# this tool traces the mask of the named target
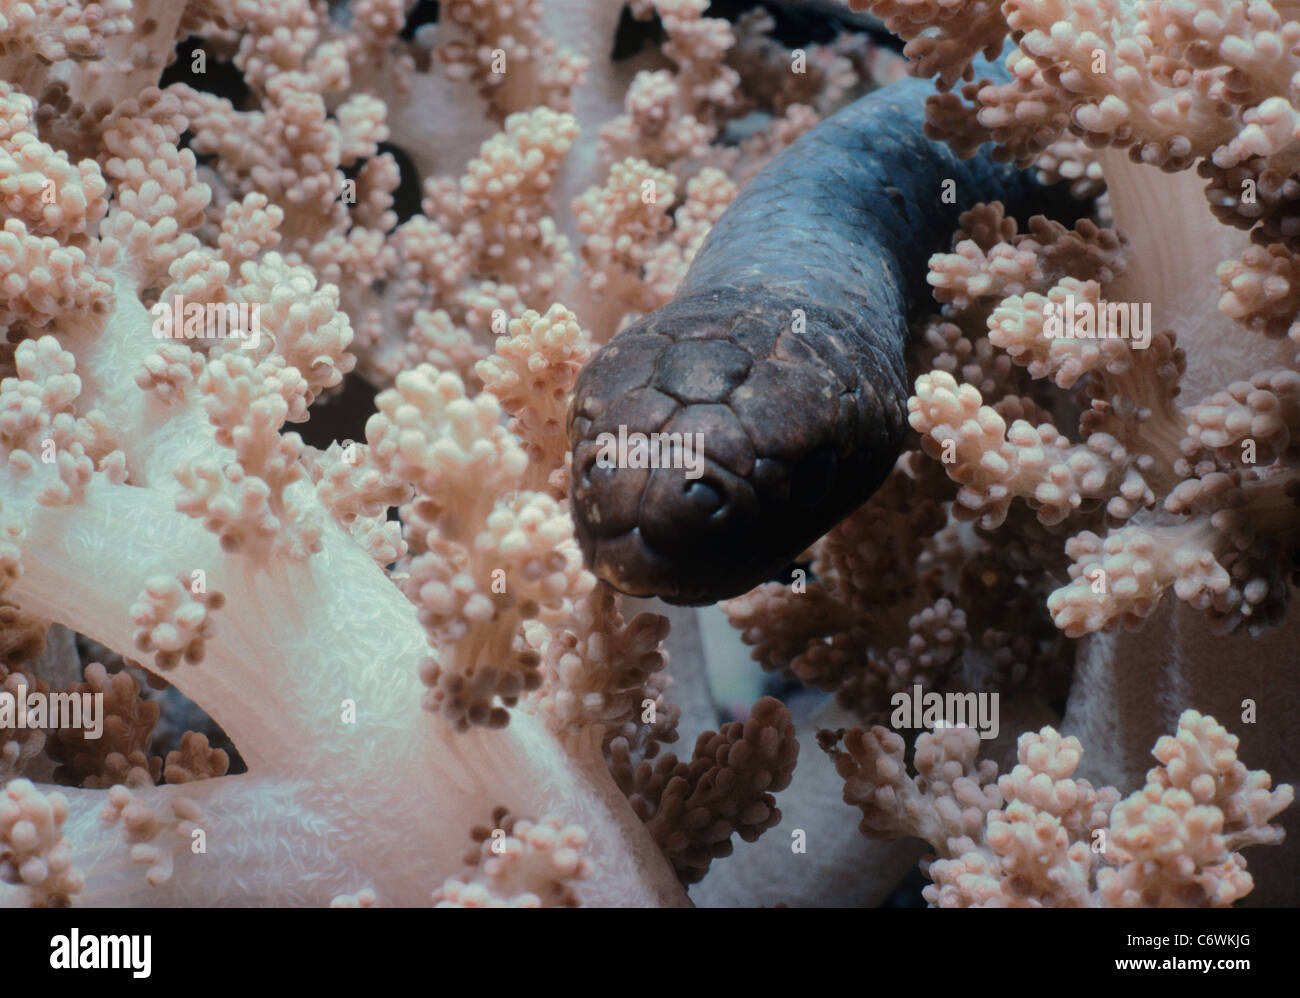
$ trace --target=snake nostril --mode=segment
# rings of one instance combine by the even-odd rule
[[[722,510],[725,505],[725,497],[716,487],[708,483],[700,481],[685,481],[683,490],[685,497],[695,511],[706,516],[711,516]]]
[[[651,474],[639,511],[639,523],[647,544],[678,565],[704,565],[718,560],[735,559],[752,540],[753,531],[757,529],[761,514],[745,481],[713,462],[706,461],[701,475],[683,473],[684,469],[659,469]]]

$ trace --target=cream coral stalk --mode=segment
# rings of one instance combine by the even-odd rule
[[[128,661],[166,675],[234,739],[249,772],[228,777],[224,757],[193,732],[164,761],[148,753],[152,716],[127,677],[90,665],[85,686],[112,692],[112,749],[101,753],[60,734],[44,759],[38,738],[4,739],[4,778],[52,759],[75,788],[66,802],[20,783],[0,840],[10,903],[375,903],[494,902],[675,904],[686,899],[661,849],[695,814],[669,802],[706,801],[715,816],[688,867],[697,878],[737,829],[750,839],[776,819],[769,791],[787,782],[795,750],[787,711],[769,702],[752,722],[703,739],[688,762],[668,755],[653,836],[608,773],[610,755],[638,765],[676,737],[677,710],[665,696],[664,618],[630,614],[580,566],[567,513],[562,423],[575,372],[590,351],[590,332],[552,294],[579,281],[567,203],[594,178],[598,122],[613,116],[630,68],[609,66],[606,51],[619,5],[533,4],[512,22],[498,4],[449,4],[435,37],[399,38],[412,5],[402,0],[171,5],[111,3],[88,32],[47,4],[0,28],[6,44],[30,36],[60,61],[47,77],[7,46],[1,58],[23,88],[0,85],[0,179],[5,199],[0,316],[9,348],[0,352],[0,442],[4,454],[0,570],[17,666],[46,621],[59,621]],[[687,187],[692,199],[671,242],[661,219],[628,257],[628,288],[669,284],[731,192],[716,171]],[[731,74],[720,67],[730,30],[692,1],[675,24],[684,76],[701,107],[729,103]],[[365,439],[312,448],[293,430],[343,385],[360,355],[362,372],[385,385]],[[231,59],[254,95],[242,107],[198,87],[152,88],[178,37],[203,36],[189,72],[202,85],[207,60]],[[480,142],[449,112],[458,69],[491,102],[503,131]],[[394,199],[403,171],[378,145],[392,137],[413,155],[424,177],[424,212],[399,225]],[[485,818],[500,822],[519,859],[462,869],[464,833]],[[572,94],[584,58],[555,44],[561,36],[600,59],[597,85]],[[550,194],[579,129],[568,101],[585,114],[585,150],[565,172],[563,197]]]
[[[310,474],[313,461],[296,434],[279,432],[351,366],[349,324],[332,287],[318,287],[308,271],[269,252],[242,263],[230,297],[260,311],[260,340],[241,325],[193,364],[160,342],[145,303],[168,275],[194,271],[195,240],[172,220],[180,203],[202,210],[209,190],[195,179],[193,157],[168,144],[168,130],[125,108],[105,140],[125,155],[111,161],[119,196],[97,240],[78,235],[67,213],[59,235],[87,253],[94,280],[86,302],[38,294],[41,270],[11,275],[3,299],[38,336],[18,344],[11,375],[0,384],[0,434],[8,569],[5,599],[28,614],[66,625],[170,678],[231,735],[250,771],[190,781],[179,761],[172,773],[184,786],[137,786],[105,812],[106,790],[69,789],[66,804],[22,783],[12,787],[19,813],[2,844],[17,868],[6,902],[130,904],[318,903],[367,889],[385,903],[418,904],[459,868],[465,823],[497,806],[582,825],[593,849],[583,897],[594,902],[660,904],[684,900],[675,877],[607,774],[599,727],[569,726],[561,738],[533,715],[521,714],[507,730],[456,734],[445,720],[422,711],[418,665],[430,649],[416,609],[375,560],[375,547],[352,537],[359,524],[405,492],[372,472],[385,466],[383,441],[356,449],[358,473],[348,478],[321,468],[319,492]],[[20,248],[58,256],[55,237],[22,234]],[[14,147],[39,141],[19,128],[7,136]],[[231,232],[261,220],[231,211]],[[18,116],[27,98],[11,93],[5,111]],[[35,225],[46,217],[37,203],[22,210]],[[445,834],[411,836],[410,828],[436,829],[450,823]],[[180,110],[174,101],[151,105],[160,113]],[[153,152],[130,138],[150,132]],[[11,306],[30,301],[22,319]]]
[[[206,564],[227,600],[203,663],[174,673],[176,684],[211,713],[235,740],[251,769],[248,774],[135,793],[155,808],[182,794],[207,814],[207,854],[178,856],[176,877],[155,891],[125,865],[114,872],[113,855],[128,861],[116,831],[99,823],[103,792],[72,790],[65,835],[88,875],[83,903],[231,903],[258,899],[316,904],[368,884],[388,903],[423,903],[432,887],[460,866],[460,831],[415,839],[402,828],[440,826],[441,816],[485,813],[499,801],[527,813],[569,812],[596,841],[604,821],[615,853],[626,840],[643,842],[643,859],[626,854],[630,868],[662,862],[624,804],[625,827],[609,805],[620,803],[595,742],[572,744],[575,760],[533,719],[521,716],[504,731],[453,735],[444,723],[421,711],[417,664],[425,652],[425,636],[412,607],[361,549],[337,527],[327,526],[319,554],[305,563],[248,570],[238,557],[221,554],[214,537],[147,489],[92,483],[85,506],[96,511],[91,531],[82,507],[42,507],[27,523],[27,541],[41,552],[8,596],[32,612],[69,623],[108,645],[130,650],[133,634],[119,594],[142,591],[150,574],[177,564]],[[606,901],[660,903],[672,895],[613,883]],[[239,870],[235,880],[206,874],[210,869]],[[346,700],[356,703],[356,723],[345,723]],[[599,856],[590,891],[602,891]]]

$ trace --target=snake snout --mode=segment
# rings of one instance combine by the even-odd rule
[[[675,602],[694,603],[715,600],[720,580],[737,571],[754,551],[753,536],[761,516],[752,486],[711,454],[708,431],[677,429],[694,421],[679,418],[660,431],[641,431],[625,426],[578,440],[574,448],[573,482],[575,531],[591,571],[623,592],[635,595],[658,595]]]

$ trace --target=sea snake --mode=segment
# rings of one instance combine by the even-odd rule
[[[707,236],[673,301],[635,321],[596,353],[579,375],[567,423],[572,460],[571,508],[578,540],[590,570],[622,592],[698,605],[742,593],[786,568],[808,545],[873,495],[897,460],[907,427],[905,352],[913,310],[929,301],[925,277],[929,255],[948,248],[960,214],[978,202],[1000,200],[1015,218],[1040,213],[1071,221],[1085,210],[1061,186],[1042,188],[1028,172],[995,163],[986,150],[966,161],[922,133],[928,82],[909,78],[866,95],[805,134],[766,166],[737,197]],[[659,453],[609,450],[622,431],[624,441],[664,444]],[[692,467],[690,450],[665,445],[703,441],[703,465]],[[1005,70],[980,61],[978,75],[1005,82]]]

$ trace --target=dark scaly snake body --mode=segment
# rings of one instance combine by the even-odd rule
[[[907,79],[862,98],[809,132],[771,162],[740,194],[708,235],[674,301],[633,323],[596,354],[579,376],[568,421],[573,458],[572,508],[577,536],[591,570],[623,592],[700,604],[739,594],[772,577],[877,489],[896,461],[907,429],[905,351],[913,309],[928,299],[925,277],[928,256],[947,248],[961,213],[977,202],[999,200],[1018,218],[1038,212],[1073,219],[1083,210],[1064,190],[1042,188],[1028,174],[980,155],[964,161],[922,132],[927,82]],[[683,468],[599,467],[601,433],[618,434],[621,425],[630,433],[704,433],[704,475],[691,481]],[[977,71],[1000,80],[1007,74],[981,62]]]

